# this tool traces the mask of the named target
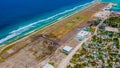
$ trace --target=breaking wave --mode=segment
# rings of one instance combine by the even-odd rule
[[[9,35],[4,38],[0,39],[0,44],[3,44],[4,42],[9,40],[15,37],[20,35],[25,32],[33,28],[36,28],[34,27],[38,24],[44,23],[48,24],[45,22],[48,21],[58,18],[58,17],[61,18],[61,14],[63,16],[68,13],[73,12],[78,9],[82,7],[84,7],[93,3],[95,2],[94,1],[81,5],[71,8],[73,9],[65,10],[65,11],[54,15],[45,19],[44,19],[34,22],[33,23],[26,26],[24,26],[15,30],[12,31],[8,34]]]

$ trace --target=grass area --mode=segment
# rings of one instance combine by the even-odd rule
[[[1,60],[5,60],[7,57],[11,56],[25,47],[27,47],[25,46],[29,44],[25,44],[23,45],[17,44],[19,45],[14,45],[8,46],[5,48],[0,52],[0,57],[3,59]],[[15,49],[16,48],[15,52],[11,54],[10,54],[7,56],[2,57],[4,56],[2,55],[6,53],[10,50]]]
[[[92,32],[95,32],[95,28],[89,27],[91,28],[87,31],[94,33]]]
[[[0,54],[0,55],[6,52],[15,47],[16,46],[9,46],[3,50]]]
[[[0,57],[0,62],[4,62],[5,59],[4,59]]]
[[[0,47],[1,50],[3,48],[5,47],[5,49],[0,53],[0,55],[8,51],[8,50],[15,48],[16,46],[20,45],[20,46],[23,46],[28,44],[20,45],[21,43],[18,44],[13,44],[14,45],[8,46],[9,45],[17,41],[17,40],[19,40],[31,34],[26,34],[20,37],[17,37],[16,39],[10,41],[4,45]],[[39,29],[39,28],[33,32],[36,32],[39,34],[45,29]],[[30,38],[32,38],[35,37],[37,34],[36,35],[33,34],[33,35],[30,36]],[[52,23],[56,22],[55,20],[54,22],[51,22]],[[50,25],[50,23],[48,25]],[[47,25],[46,25],[47,26]],[[6,47],[7,46],[7,47]]]
[[[77,22],[77,20],[81,20],[83,18],[79,16],[79,19],[70,20],[66,22],[64,24],[58,27],[55,30],[51,31],[59,39],[66,35],[69,32],[76,28],[77,26],[80,25],[80,23],[82,23],[83,21],[80,22],[80,23]],[[20,49],[27,45],[27,44],[21,45],[22,44],[22,42],[18,44],[14,44],[14,45],[12,45],[5,48],[3,51],[1,51],[0,55],[4,54],[5,53],[10,50],[16,48],[16,47],[20,47]],[[24,37],[28,35],[25,35],[25,36],[20,37],[14,40],[9,42],[9,43],[6,44],[9,44],[12,43],[18,40],[21,39]],[[24,42],[23,43],[24,43]]]
[[[45,34],[50,35],[50,38],[52,34],[53,38],[57,39],[61,39],[62,38],[71,31],[75,29],[75,28],[89,19],[95,12],[88,11],[88,8],[87,10],[83,10],[81,14],[81,12],[79,13],[77,14],[79,15],[74,15],[69,18],[66,19],[62,21],[57,23],[57,24],[51,26],[55,27],[53,28],[50,27],[45,29],[41,31],[42,30],[38,30],[36,33],[29,37],[23,40],[21,40],[21,41],[14,44],[4,49],[2,52],[3,53],[7,52],[8,50],[12,49],[17,46],[17,47],[22,46],[24,47],[25,46],[29,44],[31,44],[31,39],[33,43],[33,40],[34,42],[33,38],[40,35],[40,34],[46,30],[50,30]],[[15,41],[20,39],[24,37],[22,37],[13,41],[9,42],[9,44],[15,42]],[[97,8],[98,7],[101,7],[98,5],[102,5],[103,4],[98,4]],[[94,8],[90,8],[92,9],[96,11],[97,12],[98,10],[97,11],[95,10],[95,6]]]
[[[1,56],[4,52],[5,53],[10,50],[18,46],[18,45],[12,45],[8,46],[10,44],[15,42],[20,39],[21,39],[26,36],[28,35],[24,35],[24,36],[19,37],[7,43],[3,46],[2,45],[1,49],[4,48],[0,53]],[[21,46],[25,47],[23,45],[19,45],[20,46]]]
[[[73,30],[82,23],[86,21],[87,19],[88,18],[84,18],[80,16],[77,16],[77,17],[71,20],[69,20],[63,24],[51,31],[50,31],[49,35],[50,34],[54,35],[57,39],[61,39],[63,37],[68,33]]]
[[[49,62],[49,65],[50,63],[53,67],[54,66],[54,62]]]

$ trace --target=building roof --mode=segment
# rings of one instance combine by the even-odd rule
[[[80,36],[76,36],[74,37],[80,40],[84,40],[84,37]]]
[[[120,31],[116,28],[110,27],[105,27],[106,31],[110,31],[118,33]]]
[[[52,65],[47,63],[47,64],[44,65],[43,68],[54,68]]]
[[[76,35],[84,37],[85,36],[89,34],[89,32],[85,31],[81,31]]]
[[[62,49],[68,52],[70,52],[72,49],[72,47],[68,46],[66,46]]]
[[[82,29],[85,31],[88,31],[90,29],[87,27]]]

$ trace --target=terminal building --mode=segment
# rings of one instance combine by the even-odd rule
[[[82,41],[83,40],[89,36],[90,34],[91,36],[91,33],[85,30],[83,30],[81,31],[74,37]]]
[[[66,46],[62,48],[62,51],[66,53],[70,53],[72,49],[72,47],[68,46]]]

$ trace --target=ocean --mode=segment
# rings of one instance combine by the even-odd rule
[[[118,6],[114,6],[111,10],[113,11],[120,12],[120,0],[100,0],[103,2],[111,2],[116,4]]]
[[[88,0],[84,1],[80,0],[50,0],[52,1],[46,0],[19,0],[21,1],[15,0],[11,0],[13,1],[7,0],[0,0],[0,10],[1,8],[0,13],[0,44],[3,44],[8,42],[19,37],[24,35],[29,32],[39,28],[39,29],[44,27],[55,22],[56,21],[65,17],[86,7],[91,4],[93,0]]]
[[[54,22],[64,18],[68,16],[85,8],[89,6],[94,3],[94,0],[50,0],[52,1],[48,0],[0,0],[0,45],[4,44],[10,41],[25,35],[37,29],[40,29],[44,27],[54,23]],[[111,0],[111,1],[119,5],[115,7],[111,9],[115,11],[120,11],[119,6],[120,1],[118,0],[115,1]],[[104,2],[110,2],[108,0],[104,0]]]

